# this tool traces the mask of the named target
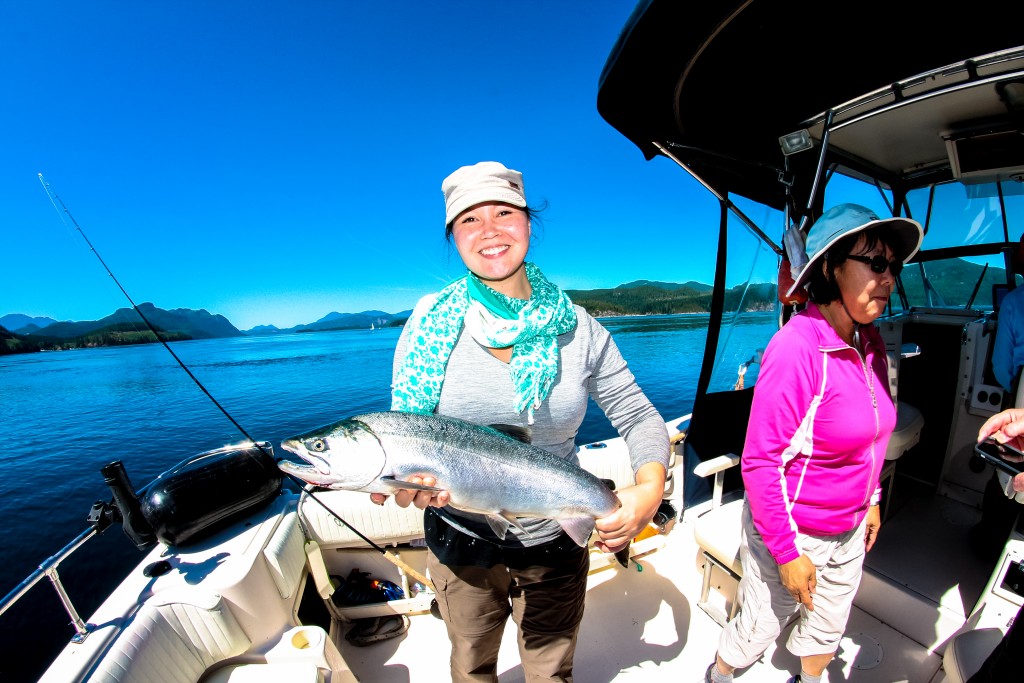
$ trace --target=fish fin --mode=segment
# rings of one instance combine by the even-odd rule
[[[515,440],[528,444],[532,444],[532,429],[528,427],[508,424],[491,424],[489,427]]]
[[[395,479],[393,476],[385,476],[379,478],[379,483],[385,486],[396,490],[403,489],[425,491],[442,491],[446,489],[438,487],[422,485]]]
[[[485,518],[492,531],[503,541],[506,537],[508,528],[511,526],[516,528],[529,538],[530,535],[516,517],[504,511],[485,515]]]
[[[503,517],[488,514],[484,517],[493,532],[500,540],[505,540],[506,535],[509,524]]]
[[[583,516],[574,518],[560,519],[558,521],[563,530],[581,547],[586,547],[589,543],[590,538],[593,532],[595,524],[595,519],[590,516]]]
[[[515,527],[528,537],[530,536],[529,532],[525,529],[519,521],[517,517],[505,511],[499,512],[499,516],[506,520],[510,525]]]

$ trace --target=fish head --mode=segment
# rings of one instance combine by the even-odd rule
[[[373,490],[373,485],[383,472],[387,459],[385,452],[379,440],[370,427],[358,420],[348,419],[284,440],[281,445],[283,449],[296,455],[304,461],[306,465],[284,460],[277,462],[280,469],[309,483],[334,489],[355,490]]]

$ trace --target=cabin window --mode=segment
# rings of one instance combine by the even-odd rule
[[[709,392],[724,391],[753,386],[760,368],[760,356],[771,337],[777,331],[779,322],[778,273],[782,258],[742,221],[730,213],[728,231],[726,285],[722,326],[716,351],[714,368],[709,387]],[[738,206],[757,227],[780,244],[784,226],[782,213],[742,198],[733,198]]]

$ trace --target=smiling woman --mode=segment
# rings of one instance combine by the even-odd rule
[[[597,547],[606,552],[620,551],[650,523],[663,497],[668,461],[668,441],[664,420],[640,389],[607,330],[528,261],[532,210],[528,208],[522,174],[497,162],[487,161],[453,171],[442,183],[446,212],[446,230],[469,272],[437,294],[424,297],[413,312],[396,347],[392,410],[442,415],[477,424],[528,426],[533,445],[567,462],[574,471],[580,464],[575,442],[590,398],[595,400],[627,443],[634,481],[615,490],[621,505],[596,520]],[[484,515],[449,506],[456,491],[438,490],[442,477],[415,473],[401,479],[423,487],[395,491],[395,503],[424,509],[424,533],[429,550],[427,565],[452,645],[450,664],[452,681],[497,680],[498,651],[505,623],[511,614],[519,628],[521,662],[528,679],[571,680],[579,627],[582,623],[590,555],[553,519],[526,516],[504,531]],[[374,493],[371,499],[383,504],[384,494]]]
[[[446,202],[446,237],[453,240],[460,256],[468,269],[489,287],[506,295],[521,299],[529,299],[531,292],[529,280],[525,275],[524,265],[531,234],[531,223],[534,213],[526,204],[521,174],[496,162],[481,162],[473,166],[462,167],[445,179],[442,188]]]

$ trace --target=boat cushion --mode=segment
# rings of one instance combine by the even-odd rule
[[[249,648],[250,642],[226,604],[217,598],[210,607],[181,603],[158,604],[149,602],[143,605],[120,634],[88,680],[91,683],[195,683],[210,666],[222,660],[241,654]]]
[[[697,518],[694,525],[694,537],[699,547],[738,576],[742,576],[742,565],[739,557],[741,540],[743,499],[738,499],[717,506]]]
[[[304,537],[297,523],[298,518],[296,512],[291,512],[284,516],[267,545],[263,550],[263,554],[281,597],[287,600],[294,594],[300,582],[307,557],[303,549]]]
[[[324,679],[319,669],[313,663],[284,663],[264,664],[260,663],[223,667],[213,672],[208,676],[203,678],[202,683],[323,683]]]
[[[371,540],[380,545],[395,545],[423,537],[423,511],[413,506],[402,508],[395,504],[393,497],[389,497],[383,506],[373,504],[368,493],[349,491],[336,490],[332,491],[319,491],[313,494],[324,506],[305,494],[299,502],[299,514],[310,538],[324,547],[337,548],[367,548],[366,542],[328,511],[324,505]]]
[[[1003,637],[1002,630],[995,628],[985,628],[964,632],[954,637],[946,649],[943,656],[943,668],[946,675],[947,683],[963,683],[976,673]]]
[[[894,430],[890,438],[886,453],[885,460],[896,460],[904,453],[919,442],[924,423],[924,419],[920,411],[913,406],[902,401],[897,402],[897,422]]]

